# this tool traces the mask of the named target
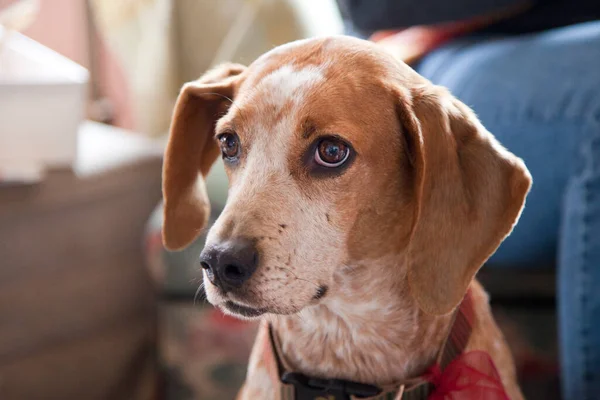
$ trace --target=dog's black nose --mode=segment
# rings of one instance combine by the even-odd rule
[[[258,253],[254,244],[251,240],[244,238],[237,238],[203,250],[200,256],[201,266],[205,271],[211,283],[225,291],[229,291],[241,287],[252,275],[257,268],[258,260]]]

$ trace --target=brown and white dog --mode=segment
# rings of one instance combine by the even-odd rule
[[[222,65],[183,87],[175,109],[164,167],[164,242],[168,249],[182,249],[200,234],[208,218],[209,204],[203,179],[219,155],[223,157],[230,184],[227,205],[210,231],[201,258],[208,301],[232,315],[267,320],[281,348],[281,358],[295,371],[312,376],[341,379],[383,386],[418,376],[433,364],[449,333],[455,311],[469,290],[473,305],[472,332],[465,350],[483,350],[491,356],[510,399],[522,399],[510,352],[493,319],[486,294],[473,276],[509,233],[519,217],[532,180],[523,162],[501,146],[465,105],[371,43],[343,36],[298,41],[273,49],[247,67],[234,64]],[[261,350],[254,348],[245,385],[240,393],[240,399],[275,399],[279,396],[262,360]]]

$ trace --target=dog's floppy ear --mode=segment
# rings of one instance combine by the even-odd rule
[[[208,72],[198,80],[185,84],[180,93],[173,113],[168,144],[165,153],[163,168],[163,194],[164,206],[163,241],[166,248],[172,250],[180,249],[188,245],[198,236],[208,220],[210,208],[204,180],[214,162],[220,153],[219,148],[214,138],[214,129],[217,119],[226,112],[232,101],[241,81],[245,67],[235,64],[224,64]]]
[[[523,162],[499,144],[496,140],[482,125],[473,112],[443,88],[427,84],[413,89],[410,93],[396,93],[399,100],[397,110],[414,170],[416,215],[408,250],[408,280],[411,292],[426,313],[439,315],[448,313],[459,304],[478,269],[491,255],[510,232],[518,220],[531,184],[531,177]]]

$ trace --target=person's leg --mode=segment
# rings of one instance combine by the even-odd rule
[[[437,50],[425,58],[415,69],[435,83],[448,87],[458,98],[473,108],[487,128],[510,150],[524,159],[533,176],[533,186],[520,222],[489,262],[501,267],[522,266],[538,267],[554,263],[559,249],[559,308],[563,385],[565,398],[581,398],[600,394],[600,293],[593,289],[600,284],[600,94],[600,22],[593,22],[526,36],[494,39],[470,38],[456,41]]]
[[[599,289],[600,281],[600,113],[596,111],[596,120],[588,123],[593,132],[582,144],[580,153],[583,163],[582,168],[572,177],[565,196],[562,232],[559,250],[559,300],[560,330],[562,349],[562,364],[563,381],[566,386],[564,391],[566,399],[600,399],[600,293]]]

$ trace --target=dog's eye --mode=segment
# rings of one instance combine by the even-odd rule
[[[340,166],[348,159],[350,152],[349,146],[341,140],[334,138],[328,138],[322,140],[318,145],[315,152],[315,162],[320,165],[327,167],[334,168]]]
[[[233,133],[225,133],[218,137],[220,145],[221,150],[224,158],[230,159],[234,159],[238,156],[240,149],[239,139],[237,135]]]

